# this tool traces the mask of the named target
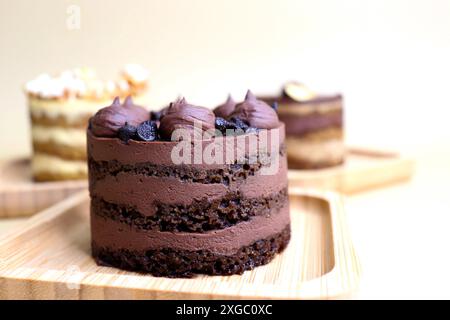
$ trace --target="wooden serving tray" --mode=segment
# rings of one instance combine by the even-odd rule
[[[290,187],[312,188],[324,190],[331,190],[346,194],[350,194],[403,181],[410,179],[414,171],[414,161],[409,158],[401,156],[395,153],[357,148],[350,148],[347,152],[346,163],[340,166],[329,168],[314,170],[289,170],[288,175]]]
[[[90,256],[90,238],[87,190],[80,192],[29,219],[15,230],[0,238],[0,299],[184,299],[211,298],[262,299],[276,299],[281,298],[296,299],[329,298],[347,294],[356,288],[360,273],[360,265],[352,245],[346,225],[342,199],[338,195],[328,192],[320,193],[295,189],[290,196],[292,221],[292,239],[287,249],[269,264],[236,276],[197,276],[191,279],[177,279],[161,278],[105,267],[98,267]]]
[[[50,206],[72,194],[87,187],[87,181],[72,181],[50,182],[35,182],[32,178],[30,161],[27,159],[18,159],[9,161],[0,161],[0,217],[14,217],[27,216],[33,214]]]

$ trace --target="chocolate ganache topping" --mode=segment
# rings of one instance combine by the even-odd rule
[[[171,104],[167,110],[165,115],[161,118],[160,123],[159,132],[162,137],[170,140],[173,132],[177,129],[182,129],[189,130],[192,135],[195,131],[194,123],[196,122],[200,123],[202,132],[216,128],[215,127],[215,116],[213,112],[205,107],[195,106],[188,104],[184,98],[182,98]]]
[[[220,117],[225,119],[229,117],[233,112],[235,109],[236,103],[232,97],[230,96],[232,95],[228,95],[228,97],[225,103],[221,105],[220,105],[214,109],[214,112],[217,117]]]
[[[116,137],[118,130],[126,124],[133,126],[136,126],[149,119],[149,113],[142,107],[133,104],[132,98],[129,95],[121,106],[119,97],[116,97],[110,106],[100,109],[92,118],[90,123],[91,125],[91,130],[94,135],[101,137]]]
[[[236,106],[235,111],[231,114],[231,118],[232,117],[238,118],[248,123],[249,126],[262,129],[271,129],[275,128],[279,126],[279,121],[278,116],[275,110],[266,103],[262,101],[257,99],[250,90],[248,90],[244,101]]]

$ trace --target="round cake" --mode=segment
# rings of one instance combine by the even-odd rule
[[[345,159],[345,153],[343,119],[343,99],[341,94],[316,94],[302,84],[293,82],[286,84],[281,95],[278,97],[261,98],[268,103],[277,103],[280,121],[284,122],[286,127],[286,142],[287,146],[289,167],[295,169],[319,169],[339,165],[343,163]]]
[[[87,134],[91,209],[92,254],[98,264],[129,270],[150,273],[156,276],[187,277],[197,273],[217,275],[241,274],[245,271],[267,263],[288,244],[290,237],[290,220],[287,187],[287,166],[284,142],[284,125],[279,122],[276,111],[265,103],[258,100],[249,92],[242,103],[233,105],[228,115],[217,116],[209,109],[188,104],[184,99],[178,100],[160,112],[150,114],[129,100],[122,104],[116,99],[112,105],[101,110],[91,119]],[[220,106],[214,110],[219,114]]]
[[[124,67],[118,80],[103,81],[98,78],[94,70],[87,68],[82,68],[67,70],[56,76],[43,74],[27,83],[25,89],[28,99],[31,122],[31,134],[33,150],[32,163],[33,180],[40,181],[87,179],[86,148],[86,128],[89,118],[103,105],[108,103],[116,96],[125,97],[131,94],[134,98],[141,99],[147,90],[148,75],[147,70],[138,65],[130,64]]]

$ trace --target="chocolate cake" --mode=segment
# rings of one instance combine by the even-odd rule
[[[117,98],[111,106],[103,108],[92,118],[87,132],[88,142],[89,182],[91,204],[92,254],[98,264],[147,273],[157,276],[188,277],[198,273],[216,275],[238,274],[269,262],[288,245],[290,237],[290,220],[287,187],[287,165],[284,142],[284,125],[279,122],[276,111],[248,92],[245,101],[234,106],[226,118],[218,117],[209,109],[189,104],[182,98],[155,115],[148,113],[128,99],[122,105]]]
[[[343,163],[345,159],[344,132],[343,127],[343,99],[341,94],[316,94],[301,84],[297,83],[288,83],[285,86],[281,95],[277,97],[271,97],[261,98],[269,104],[278,103],[278,112],[280,121],[284,122],[286,127],[286,142],[287,146],[289,167],[295,169],[316,169],[329,167],[338,165]]]
[[[87,179],[86,148],[86,129],[89,118],[103,105],[107,104],[116,96],[124,97],[131,95],[138,99],[142,99],[146,91],[148,72],[138,65],[129,64],[124,67],[118,80],[103,81],[97,78],[94,70],[87,68],[82,68],[67,70],[56,76],[44,74],[27,83],[25,88],[28,99],[31,122],[31,131],[33,151],[32,162],[33,178],[38,181],[81,179]]]

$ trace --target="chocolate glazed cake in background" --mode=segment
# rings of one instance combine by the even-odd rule
[[[280,121],[284,122],[286,127],[286,140],[288,155],[289,168],[296,169],[316,169],[334,166],[344,163],[345,157],[345,153],[343,119],[343,97],[339,94],[316,94],[301,84],[295,82],[287,84],[284,88],[283,93],[278,97],[268,97],[260,98],[269,103],[278,103],[278,113]]]
[[[91,211],[92,253],[98,264],[134,271],[147,272],[155,276],[186,277],[198,273],[217,275],[238,274],[271,261],[274,256],[285,248],[290,238],[290,221],[287,188],[287,164],[284,149],[284,125],[279,123],[275,113],[271,107],[248,94],[246,101],[235,107],[233,119],[217,118],[209,109],[190,105],[183,99],[171,104],[157,122],[142,118],[142,114],[135,108],[128,108],[116,102],[93,117],[87,133]],[[234,158],[227,164],[218,163],[174,164],[171,154],[178,141],[167,141],[174,129],[181,128],[194,131],[193,120],[201,121],[203,130],[241,128],[243,134],[202,140],[201,144],[205,147],[214,141],[226,146],[227,152],[233,151]],[[268,164],[260,161],[252,162],[237,161],[237,149],[243,146],[238,141],[245,141],[244,159],[251,159],[257,151],[246,148],[252,139],[262,140],[261,129],[267,129],[268,136],[278,134],[274,149],[279,157],[279,162],[274,174],[262,174],[263,170]],[[260,128],[250,127],[257,122]]]

